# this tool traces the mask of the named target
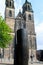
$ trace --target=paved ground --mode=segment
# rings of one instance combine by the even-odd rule
[[[0,59],[0,65],[13,65],[14,62],[12,58],[12,60],[10,59],[11,60],[5,59]],[[43,62],[36,61],[38,62],[33,62],[33,64],[31,64],[31,63],[30,61],[28,65],[43,65]]]
[[[29,63],[28,65],[43,65],[43,62],[34,62],[33,64]],[[0,64],[1,65],[14,65],[12,64]]]
[[[0,63],[0,65],[15,65],[13,64],[12,64]]]
[[[31,64],[30,62],[29,65],[43,65],[43,62],[37,62],[33,63]]]
[[[0,64],[1,65],[13,65],[11,64]]]
[[[10,64],[10,65],[14,63],[14,60],[12,59],[8,60],[10,59],[0,59],[0,65],[3,64],[3,65],[6,64]]]
[[[38,63],[32,63],[34,64],[29,63],[29,65],[43,65],[43,64],[38,64],[40,63],[36,64]],[[0,64],[1,65],[13,65],[11,64]]]

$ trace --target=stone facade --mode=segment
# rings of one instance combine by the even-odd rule
[[[35,33],[35,26],[34,26],[34,14],[31,3],[26,0],[25,3],[24,3],[22,8],[23,8],[22,14],[21,12],[18,13],[17,17],[15,18],[14,14],[15,15],[14,1],[13,0],[6,0],[6,7],[5,7],[5,19],[7,24],[9,25],[10,28],[13,30],[13,32],[14,32],[14,30],[17,31],[18,29],[23,28],[27,30],[27,33],[28,33],[28,44],[29,44],[29,62],[32,59],[30,57],[32,55],[34,56],[33,60],[36,61],[36,49],[37,49],[37,44],[36,44],[36,33]],[[13,58],[13,54],[12,54],[14,51],[13,51],[14,49],[13,43],[8,48],[4,50],[5,52],[4,51],[5,55],[4,56],[5,56],[5,58],[9,58],[9,57],[12,57]],[[10,53],[9,53],[9,50],[10,50]],[[15,33],[12,33],[15,34]],[[13,35],[14,36],[14,35]],[[9,55],[10,54],[10,55]]]
[[[14,24],[15,20],[14,19],[6,18],[5,17],[6,23],[6,25],[7,23],[9,27],[14,31],[14,27],[15,23]]]
[[[6,0],[6,4],[4,5],[6,5],[5,10],[5,20],[7,25],[11,28],[13,32],[11,34],[14,36],[14,30],[15,20],[15,14],[14,1],[12,0]],[[12,58],[13,58],[14,54],[14,45],[13,47],[14,43],[13,40],[14,42],[14,37],[13,38],[13,39],[11,43],[9,44],[8,48],[5,48],[4,51],[4,58],[9,58],[7,59]]]
[[[19,10],[19,12],[17,16],[15,22],[16,20],[15,25],[16,27],[15,28],[16,30],[14,31],[16,31],[21,28],[22,28],[26,29],[28,34],[28,38],[29,50],[29,61],[31,61],[31,55],[33,57],[33,61],[36,61],[36,51],[37,47],[36,42],[36,36],[34,23],[34,14],[31,3],[26,0],[25,3],[24,3],[22,8],[23,8],[22,14]]]

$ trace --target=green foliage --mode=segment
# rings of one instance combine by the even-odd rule
[[[0,16],[0,47],[3,48],[7,47],[10,42],[12,38],[12,35],[10,34],[8,34],[12,32],[12,31],[7,24],[6,24],[4,19]]]

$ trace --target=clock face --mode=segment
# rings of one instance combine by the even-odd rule
[[[12,11],[10,9],[9,14],[9,16],[12,17]]]

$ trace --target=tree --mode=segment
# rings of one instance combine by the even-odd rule
[[[0,18],[0,48],[6,48],[10,42],[12,38],[12,35],[10,34],[12,31],[8,25],[7,25],[5,21],[2,17],[1,15]]]

